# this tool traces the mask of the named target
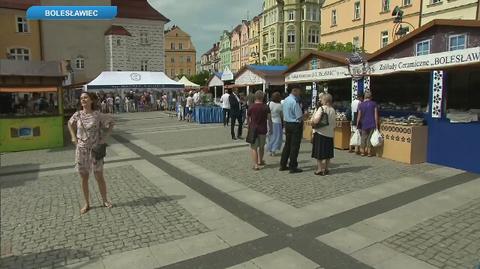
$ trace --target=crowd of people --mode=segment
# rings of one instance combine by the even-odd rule
[[[115,93],[97,93],[98,101],[100,104],[99,110],[103,113],[111,113],[109,114],[118,113],[140,112],[157,111],[171,111],[175,110],[176,100],[176,94],[172,92],[154,92],[146,91],[142,92],[136,91],[131,91],[122,95]]]
[[[304,171],[298,166],[298,158],[303,132],[304,121],[307,117],[308,113],[302,105],[300,96],[302,91],[298,88],[294,88],[289,95],[283,101],[280,92],[273,93],[269,102],[265,102],[265,94],[261,91],[255,92],[253,101],[248,99],[246,117],[248,129],[246,140],[250,145],[253,165],[251,169],[258,170],[265,166],[264,156],[265,152],[265,147],[270,156],[275,156],[276,152],[281,150],[280,165],[280,171],[290,171],[290,173],[299,173]],[[330,174],[330,160],[334,158],[334,131],[336,124],[336,111],[333,105],[333,96],[328,93],[319,93],[319,101],[311,118],[312,132],[312,146],[311,157],[316,160],[315,175],[325,176]],[[349,151],[363,156],[373,156],[373,148],[370,139],[374,130],[379,129],[379,118],[377,105],[372,99],[371,92],[366,92],[364,96],[360,95],[352,103],[351,110],[353,115],[352,120],[352,134],[358,131],[361,136],[361,145]],[[232,139],[242,139],[242,110],[241,99],[238,95],[238,90],[228,92],[221,97],[225,117],[224,126],[228,125],[228,117],[230,117]],[[237,121],[238,125],[237,133],[233,132]],[[285,142],[282,141],[285,133]]]

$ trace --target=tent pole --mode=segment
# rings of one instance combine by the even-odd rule
[[[247,97],[249,94],[249,85],[247,85],[246,87]]]
[[[265,93],[266,89],[266,85],[267,84],[263,83],[263,93]]]
[[[217,86],[215,86],[214,89],[215,93],[214,91],[214,102],[216,102],[217,98]]]

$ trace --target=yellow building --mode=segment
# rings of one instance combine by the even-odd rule
[[[28,7],[39,3],[36,1],[29,0],[21,1],[12,1],[0,0],[0,59],[31,60],[42,60],[40,36],[40,29],[38,21],[30,21],[26,19],[26,11]]]
[[[478,7],[480,3],[478,0],[458,0],[454,1],[450,0],[424,0],[423,2],[421,24],[423,25],[435,19],[460,19],[471,20],[478,19]]]
[[[408,0],[384,0],[378,1],[356,0],[326,0],[321,11],[321,43],[336,42],[346,43],[350,42],[359,48],[363,47],[365,51],[371,53],[387,45],[402,36],[398,30],[402,27],[404,31],[403,35],[419,27],[420,23],[420,1]],[[395,23],[395,17],[391,14],[398,6],[403,14],[401,24]]]
[[[255,64],[260,62],[260,17],[258,16],[253,18],[250,22],[249,33],[249,59],[248,63],[251,64]]]
[[[196,74],[196,51],[191,39],[190,35],[185,32],[178,26],[174,25],[171,29],[165,31],[165,73],[172,79],[182,75],[186,75],[190,76]]]

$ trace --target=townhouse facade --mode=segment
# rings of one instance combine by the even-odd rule
[[[454,1],[444,0],[424,0],[422,6],[421,25],[424,25],[435,19],[454,19],[473,20],[478,19],[480,1],[476,0],[458,0]]]
[[[8,59],[29,61],[30,60],[42,60],[41,49],[40,30],[39,21],[29,21],[26,17],[26,11],[30,5],[39,5],[39,0],[14,1],[4,0],[0,0],[0,26],[0,37],[0,59]]]
[[[249,52],[248,50],[249,57],[248,64],[255,64],[259,63],[260,59],[260,16],[256,16],[250,21],[249,34]]]
[[[226,69],[227,68],[231,69],[231,61],[232,57],[231,50],[231,38],[232,34],[228,31],[224,30],[220,39],[220,48],[219,52],[220,56],[220,71],[222,71]]]
[[[194,46],[191,40],[191,36],[180,28],[179,26],[173,25],[171,28],[165,31],[165,74],[171,78],[179,78],[183,75],[191,76],[196,74],[196,51]]]
[[[296,59],[307,52],[312,50],[316,50],[320,42],[320,19],[321,13],[320,11],[323,0],[266,0],[264,2],[261,23],[261,35],[260,42],[261,54],[260,58],[262,63],[267,63],[273,60],[279,60],[285,58],[289,58]]]
[[[231,53],[232,57],[231,62],[231,71],[235,73],[239,70],[240,70],[241,60],[241,25],[238,25],[238,26],[234,28],[232,32],[231,45]]]

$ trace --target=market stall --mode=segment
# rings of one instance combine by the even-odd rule
[[[398,103],[390,105],[389,109],[393,109],[397,115],[384,114],[382,128],[386,142],[379,153],[383,157],[409,163],[417,163],[425,161],[480,173],[480,160],[476,154],[480,149],[480,143],[476,135],[480,132],[480,123],[478,119],[479,106],[476,101],[480,96],[478,90],[480,70],[480,22],[464,20],[434,20],[375,53],[369,59],[371,70],[371,88],[375,99],[382,99],[381,89],[382,79],[389,82],[389,100],[397,99]],[[402,104],[396,96],[409,97]],[[376,76],[384,76],[377,80]]]
[[[245,65],[242,69],[238,71],[234,78],[235,80],[235,84],[230,86],[242,89],[244,94],[247,96],[252,93],[258,90],[261,90],[269,96],[275,91],[284,92],[285,88],[284,73],[287,69],[287,66],[272,66],[250,65]]]
[[[210,78],[207,83],[208,89],[213,89],[214,95],[213,93],[214,99],[214,101],[217,102],[218,96],[221,96],[224,92],[224,81],[221,80],[222,74],[222,73],[215,72]],[[219,89],[223,89],[222,90],[220,95],[218,91]]]
[[[312,130],[310,122],[310,117],[317,105],[319,92],[327,92],[333,95],[334,103],[334,107],[337,112],[337,119],[335,133],[334,146],[339,149],[348,149],[348,145],[351,133],[350,123],[345,113],[351,102],[351,90],[352,80],[347,65],[348,53],[318,52],[311,52],[287,69],[285,78],[285,82],[289,89],[295,87],[299,87],[304,91],[303,100],[303,107],[310,111],[310,116],[305,119],[304,130],[304,139],[310,140]]]
[[[7,152],[62,147],[64,130],[63,108],[62,83],[65,73],[60,62],[47,62],[3,60],[1,60],[0,64],[0,152]]]
[[[171,79],[162,72],[131,71],[105,71],[87,85],[87,91],[95,91],[114,92],[119,93],[123,91],[179,91],[184,89],[184,84],[180,82],[177,82]]]

